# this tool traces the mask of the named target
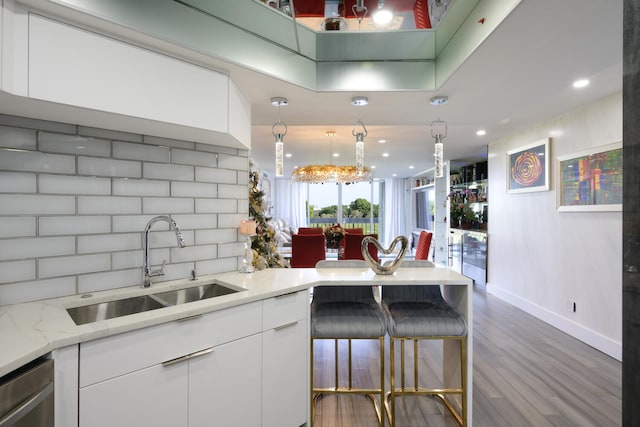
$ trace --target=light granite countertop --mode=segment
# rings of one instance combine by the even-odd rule
[[[364,284],[383,285],[431,284],[467,286],[470,294],[471,280],[447,268],[401,268],[392,275],[382,276],[367,268],[328,268],[324,269],[303,268],[299,269],[269,269],[249,274],[243,274],[234,272],[200,277],[195,282],[187,279],[154,284],[148,289],[137,286],[93,293],[89,296],[77,295],[14,305],[0,306],[0,377],[55,349],[99,338],[239,305],[321,285],[345,285]],[[82,325],[76,325],[67,312],[68,308],[203,284],[213,279],[243,290],[236,293]],[[471,319],[470,298],[466,299],[464,312],[470,325]]]

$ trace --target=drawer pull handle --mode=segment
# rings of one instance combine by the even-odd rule
[[[178,363],[201,356],[208,354],[212,352],[214,348],[213,347],[198,351],[163,362],[162,365],[166,367]]]
[[[279,331],[296,325],[298,324],[298,321],[294,321],[283,325],[278,326],[274,328],[275,331]]]

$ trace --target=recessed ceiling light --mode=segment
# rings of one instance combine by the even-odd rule
[[[385,152],[386,153],[382,153],[382,157],[389,157],[389,153]]]
[[[387,140],[385,139],[381,139],[377,141],[379,142],[377,143],[383,144],[387,142]]]
[[[395,177],[398,175],[395,173],[393,173],[392,176]]]
[[[287,153],[286,152],[285,157],[290,158],[292,157],[292,154],[291,153]]]
[[[437,106],[446,104],[448,101],[448,96],[435,96],[430,99],[430,104],[433,105]]]
[[[357,96],[352,98],[351,103],[354,106],[364,106],[368,105],[368,97],[364,96]]]
[[[573,87],[576,88],[583,88],[589,85],[589,83],[590,83],[588,79],[580,79],[575,81],[574,80]]]
[[[487,135],[486,134],[486,130],[482,129],[481,129],[476,132],[476,135],[481,136]]]
[[[371,165],[370,168],[372,169],[376,169],[376,166],[375,165]]]
[[[338,153],[333,153],[333,157],[338,157],[341,155]]]
[[[414,169],[414,167],[415,166],[411,165],[410,164],[409,169]]]

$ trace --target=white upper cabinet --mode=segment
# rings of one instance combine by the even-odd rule
[[[29,14],[29,97],[103,111],[224,132],[228,132],[228,77],[222,74],[100,35],[35,15]]]

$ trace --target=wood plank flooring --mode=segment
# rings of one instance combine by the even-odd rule
[[[621,363],[518,309],[486,293],[482,286],[474,289],[474,360],[473,423],[475,427],[590,427],[610,427],[621,426]],[[368,398],[356,396],[325,396],[319,400],[315,410],[314,427],[361,427],[378,425],[373,408]],[[425,397],[405,397],[397,405],[397,427],[452,427],[458,425],[442,404]],[[373,387],[379,383],[378,342],[355,341],[353,346],[354,362],[354,384]],[[314,380],[323,386],[333,386],[333,341],[321,341],[316,344]],[[420,347],[419,366],[421,377],[440,378],[441,350],[439,343],[430,343]],[[346,378],[347,344],[343,341],[340,348],[341,378]],[[385,387],[389,387],[389,363],[385,367]],[[408,346],[408,370],[413,367]],[[388,359],[388,341],[384,344]]]

